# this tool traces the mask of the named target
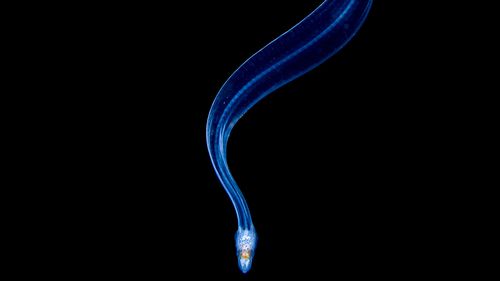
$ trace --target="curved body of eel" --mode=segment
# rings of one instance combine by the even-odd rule
[[[306,18],[263,48],[251,57],[233,73],[221,88],[212,105],[207,122],[206,135],[209,154],[217,175],[231,200],[236,211],[238,222],[238,230],[236,234],[236,242],[238,265],[243,273],[248,272],[251,267],[257,240],[257,236],[252,221],[248,206],[241,192],[229,171],[226,158],[226,150],[228,138],[232,129],[236,123],[248,110],[260,100],[273,91],[317,66],[340,50],[356,33],[364,21],[372,4],[372,0],[326,0]]]

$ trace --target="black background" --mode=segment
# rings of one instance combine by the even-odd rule
[[[354,39],[332,59],[263,100],[241,119],[230,137],[228,157],[229,165],[249,204],[259,239],[253,267],[248,275],[239,274],[235,256],[234,237],[237,225],[233,208],[211,166],[205,143],[205,124],[210,106],[220,86],[239,65],[260,48],[302,19],[323,1],[246,1],[143,5],[122,3],[112,6],[74,8],[65,15],[73,24],[65,26],[56,20],[57,33],[46,32],[41,41],[57,37],[62,43],[48,46],[59,58],[50,85],[53,91],[61,94],[53,97],[55,110],[51,121],[39,121],[44,134],[57,133],[60,137],[46,139],[58,152],[50,173],[39,174],[56,188],[43,191],[45,196],[53,190],[55,204],[52,215],[41,214],[42,228],[60,247],[45,246],[57,255],[52,265],[43,269],[65,268],[63,275],[168,279],[179,273],[184,280],[196,275],[234,280],[312,276],[352,279],[368,277],[399,278],[422,276],[444,267],[453,239],[444,230],[458,215],[443,203],[451,203],[459,191],[448,180],[466,182],[469,178],[454,167],[465,157],[457,140],[461,138],[458,127],[467,126],[467,113],[459,106],[465,99],[449,88],[469,87],[471,83],[459,72],[464,60],[457,60],[451,44],[440,44],[456,36],[456,26],[435,23],[438,17],[413,2],[376,0],[367,21]],[[63,230],[53,232],[54,225]],[[49,149],[45,154],[55,158]]]

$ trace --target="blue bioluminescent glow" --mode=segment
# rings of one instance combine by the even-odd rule
[[[207,143],[210,157],[216,173],[232,202],[236,211],[238,222],[238,229],[236,235],[236,244],[238,264],[243,273],[248,272],[251,267],[257,241],[257,236],[247,203],[232,176],[227,165],[226,155],[228,138],[232,129],[236,123],[248,110],[260,100],[278,88],[316,67],[340,50],[356,33],[364,21],[371,7],[372,0],[326,0],[315,10],[299,23],[257,52],[246,61],[232,74],[219,91],[212,105],[208,118],[206,132]]]

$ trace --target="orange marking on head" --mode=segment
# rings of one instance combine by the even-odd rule
[[[243,251],[241,255],[241,257],[245,259],[249,259],[250,255],[250,252],[248,251]]]

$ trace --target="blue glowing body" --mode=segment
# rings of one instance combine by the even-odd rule
[[[308,16],[295,26],[264,47],[245,62],[234,72],[221,88],[213,103],[208,117],[206,135],[209,153],[217,175],[231,200],[236,211],[238,222],[238,230],[236,234],[236,244],[239,268],[245,273],[250,270],[257,240],[257,235],[254,228],[248,206],[229,170],[226,159],[227,142],[231,131],[238,120],[254,105],[260,100],[278,88],[300,76],[317,66],[336,53],[353,37],[364,21],[372,4],[372,0],[326,0]]]

